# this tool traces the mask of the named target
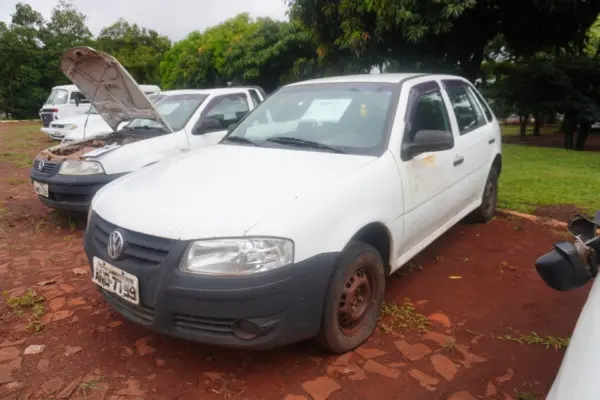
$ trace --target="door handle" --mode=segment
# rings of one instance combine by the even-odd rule
[[[457,157],[456,157],[453,163],[454,166],[457,166],[463,163],[464,161],[464,157],[460,156],[459,156]]]
[[[495,143],[496,139],[495,138],[491,138],[488,140],[488,144],[492,144]]]

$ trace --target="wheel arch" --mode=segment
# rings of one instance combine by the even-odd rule
[[[381,222],[372,222],[365,225],[356,232],[351,238],[349,242],[354,241],[359,241],[372,246],[378,251],[384,263],[384,265],[386,276],[391,272],[391,262],[393,251],[393,238],[391,233],[387,226]]]

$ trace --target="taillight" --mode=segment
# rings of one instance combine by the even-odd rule
[[[50,109],[50,111],[54,113],[58,113],[59,111],[59,109],[58,109],[54,108],[56,109]]]

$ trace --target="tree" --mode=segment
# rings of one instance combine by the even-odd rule
[[[0,70],[0,99],[2,99],[2,111],[12,118],[25,118],[35,114],[43,102],[44,96],[44,90],[39,84],[45,71],[44,46],[42,40],[44,25],[43,17],[26,4],[18,3],[9,25],[0,22]]]
[[[121,18],[118,21],[111,25],[102,29],[96,40],[96,47],[100,50],[109,53],[119,61],[140,84],[156,84],[160,83],[160,64],[164,56],[171,48],[171,43],[169,39],[153,30],[141,27],[136,24],[131,24]]]
[[[267,18],[259,18],[252,24],[247,33],[233,41],[226,51],[225,62],[221,65],[222,73],[227,80],[239,84],[259,85],[269,92],[283,84],[310,76],[314,76],[318,68],[315,64],[317,60],[317,46],[310,33],[297,24],[277,21]]]
[[[479,74],[486,46],[500,34],[516,55],[523,56],[554,46],[580,48],[584,45],[587,28],[593,23],[600,10],[600,3],[583,0],[564,0],[542,1],[532,0],[495,2],[491,1],[456,0],[324,0],[317,2],[313,0],[288,0],[291,7],[291,17],[301,21],[314,32],[333,58],[350,53],[369,61],[373,65],[384,65],[390,61],[408,69],[459,71],[473,81]]]
[[[209,28],[203,32],[195,31],[191,33],[183,40],[175,44],[171,50],[166,55],[161,65],[162,85],[166,88],[208,88],[226,86],[228,81],[223,72],[226,57],[231,44],[242,39],[253,26],[248,13],[242,13],[217,25]]]

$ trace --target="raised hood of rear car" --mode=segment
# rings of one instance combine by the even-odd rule
[[[155,108],[153,104],[144,93],[137,83],[127,71],[115,58],[108,54],[89,47],[73,47],[65,52],[61,60],[60,67],[63,72],[79,89],[92,104],[113,131],[116,131],[120,123],[137,118],[144,118],[153,120],[168,126]]]

